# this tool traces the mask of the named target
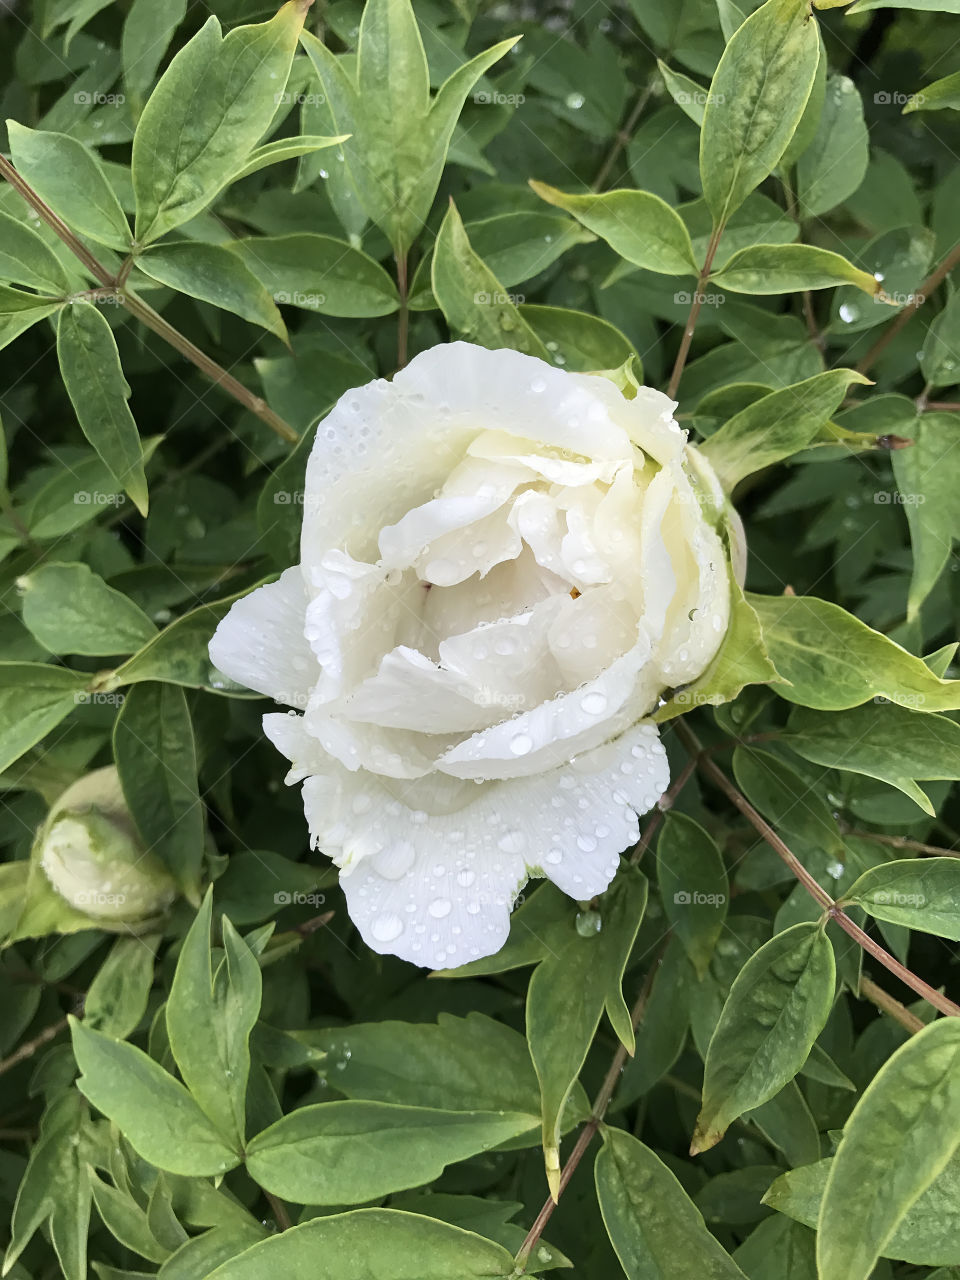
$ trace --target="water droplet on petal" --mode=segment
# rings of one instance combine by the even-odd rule
[[[533,742],[529,735],[524,733],[517,733],[511,740],[509,745],[511,753],[517,756],[522,756],[528,754],[531,750],[533,746]]]
[[[428,912],[433,918],[440,919],[446,917],[450,912],[452,908],[452,904],[449,899],[443,898],[438,898],[431,902],[428,907]]]
[[[400,917],[394,913],[390,912],[382,915],[375,920],[372,927],[372,935],[378,942],[388,943],[397,938],[403,931],[404,926]]]

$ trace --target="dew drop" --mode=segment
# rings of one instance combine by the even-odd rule
[[[397,938],[403,931],[403,922],[399,916],[392,912],[385,913],[376,919],[372,927],[372,932],[375,939],[380,942],[387,943]]]
[[[522,756],[528,754],[531,750],[533,746],[533,742],[529,735],[522,733],[518,733],[510,741],[510,751],[516,756]]]
[[[592,910],[578,912],[575,921],[577,933],[584,937],[592,937],[601,931],[602,923],[599,912]]]
[[[607,700],[606,695],[599,691],[593,691],[584,695],[581,701],[581,706],[584,712],[591,715],[601,715],[607,709]]]
[[[443,898],[437,898],[430,903],[428,907],[428,911],[431,916],[436,919],[441,919],[447,916],[450,912],[452,908],[452,904],[449,899]]]

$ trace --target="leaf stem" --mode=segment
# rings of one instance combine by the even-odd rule
[[[882,352],[907,323],[912,316],[946,277],[960,262],[960,240],[943,260],[917,288],[912,294],[910,300],[873,344],[864,357],[856,367],[857,372],[864,373],[870,368]]]
[[[714,227],[698,277],[696,287],[666,394],[671,399],[675,399],[692,340],[703,301],[704,291],[724,226],[720,223]]]
[[[270,1207],[276,1221],[282,1232],[292,1227],[292,1222],[287,1207],[283,1201],[267,1190],[263,1188],[263,1193]]]
[[[626,1047],[620,1043],[591,1108],[591,1115],[584,1125],[569,1156],[562,1169],[556,1201],[548,1196],[515,1257],[516,1268],[511,1279],[525,1275],[530,1255],[538,1244],[562,1194],[576,1170],[594,1135],[601,1126],[628,1057]],[[635,1031],[639,1025],[646,1008],[653,982],[660,965],[666,944],[666,937],[645,977],[637,999],[631,1011],[631,1023]]]
[[[808,871],[780,837],[703,749],[695,734],[679,720],[675,730],[696,758],[699,768],[711,779],[784,862],[831,919],[863,948],[903,982],[939,1011],[949,1016],[960,1016],[960,1007],[915,974],[889,953],[853,921]]]
[[[125,260],[115,278],[53,210],[48,206],[5,157],[0,156],[0,173],[83,264],[88,272],[115,295],[118,301],[133,315],[195,365],[216,385],[220,387],[290,444],[299,441],[299,434],[268,407],[265,401],[253,393],[134,294],[126,290],[125,283],[132,265],[131,256]]]
[[[845,833],[853,837],[867,840],[882,844],[891,848],[910,851],[932,856],[960,858],[960,850],[944,848],[908,838],[903,836],[889,835],[852,828],[844,827]]]
[[[603,189],[621,152],[630,142],[636,125],[656,87],[657,77],[652,74],[647,83],[640,92],[625,123],[617,132],[610,150],[597,173],[591,188],[594,193]]]
[[[29,1058],[45,1045],[51,1041],[68,1026],[67,1017],[63,1018],[47,1027],[31,1040],[23,1044],[9,1056],[0,1061],[0,1075],[5,1073]]]
[[[911,1034],[923,1030],[926,1024],[902,1004],[867,976],[860,976],[860,993],[895,1020]]]
[[[395,252],[395,256],[399,301],[397,336],[397,361],[398,369],[404,368],[408,360],[408,340],[409,318],[408,293],[408,259],[407,250]]]

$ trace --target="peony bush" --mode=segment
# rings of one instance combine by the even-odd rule
[[[953,946],[960,938],[957,569],[960,345],[953,0],[501,6],[425,1],[11,0],[0,6],[0,572],[0,1192],[5,1276],[182,1280],[460,1280],[567,1272],[584,1280],[949,1280],[960,1272],[960,1019]]]

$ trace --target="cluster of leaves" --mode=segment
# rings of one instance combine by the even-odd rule
[[[960,312],[951,274],[957,266],[959,57],[943,30],[957,0],[865,0],[812,12],[804,0],[638,0],[490,9],[468,0],[373,1],[274,6],[246,0],[50,0],[0,5],[0,85],[7,124],[0,167],[0,403],[13,467],[0,467],[0,840],[0,1076],[0,1193],[9,1225],[5,1275],[56,1275],[247,1280],[279,1274],[416,1280],[571,1272],[636,1279],[887,1280],[960,1276],[960,1008],[949,999],[960,914],[955,780],[960,779],[960,683],[949,678],[958,597],[951,538],[960,526],[959,404]],[[211,668],[206,643],[234,598],[295,560],[304,469],[314,426],[338,396],[451,335],[669,389],[744,517],[750,551],[747,589],[714,667],[658,711],[674,771],[667,815],[656,813],[607,894],[578,906],[546,884],[527,896],[500,955],[432,979],[361,945],[327,867],[308,857],[301,808],[258,724],[265,705]],[[71,782],[114,762],[140,838],[174,878],[181,897],[159,922],[108,924],[58,897],[37,865],[35,832]]]

